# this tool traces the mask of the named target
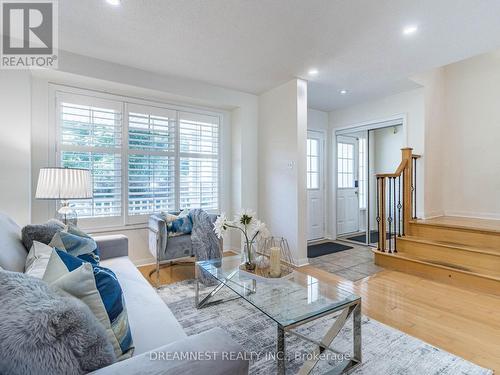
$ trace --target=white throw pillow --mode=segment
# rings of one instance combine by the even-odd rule
[[[53,249],[47,245],[34,240],[31,248],[26,259],[25,268],[25,274],[37,278],[42,279],[46,269]]]

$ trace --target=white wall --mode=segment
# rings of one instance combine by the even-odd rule
[[[445,88],[446,128],[441,144],[443,151],[443,188],[444,210],[446,214],[500,219],[500,62],[500,50],[446,66],[444,72]]]
[[[402,153],[401,148],[405,147],[405,141],[404,132],[401,126],[377,129],[370,132],[370,154],[373,155],[373,163],[371,166],[370,184],[371,188],[370,195],[370,204],[371,208],[370,217],[370,225],[371,229],[377,229],[376,214],[376,174],[383,173],[394,173],[401,162]]]
[[[425,121],[425,136],[423,156],[418,162],[418,166],[424,165],[425,175],[423,180],[425,195],[425,199],[423,200],[425,217],[432,217],[439,216],[444,214],[443,190],[444,175],[443,171],[444,167],[444,151],[443,144],[446,143],[448,138],[445,132],[446,121],[445,112],[445,105],[444,68],[438,68],[413,77],[414,81],[422,85],[424,92]],[[420,179],[420,184],[416,181],[419,186],[423,185]]]
[[[307,245],[306,234],[307,217],[306,194],[306,150],[307,128],[307,82],[295,79],[289,82],[260,95],[259,100],[259,213],[262,220],[267,223],[273,235],[286,238],[297,263],[302,264],[307,263],[306,249]]]
[[[6,213],[22,226],[30,222],[30,198],[31,130],[31,77],[28,71],[0,70],[0,173],[1,177],[0,188],[0,211]]]
[[[258,209],[257,158],[258,100],[257,96],[176,77],[162,76],[140,70],[86,57],[63,52],[59,64],[59,71],[42,71],[34,73],[32,102],[33,113],[32,162],[32,187],[36,184],[39,168],[53,164],[52,155],[53,139],[50,138],[54,120],[49,118],[49,107],[53,105],[49,96],[49,85],[54,83],[143,99],[154,100],[171,104],[201,106],[206,108],[225,111],[223,137],[223,160],[222,169],[224,193],[220,207],[230,216],[244,207]],[[129,237],[130,245],[130,257],[137,264],[144,264],[154,261],[147,248],[147,229],[133,226],[104,231],[104,233],[123,233]],[[33,207],[31,217],[31,222],[43,222],[54,215],[54,207],[46,202],[34,200],[33,191],[32,198]],[[225,238],[225,248],[239,249],[239,238],[235,235]],[[24,184],[30,186],[28,179]]]

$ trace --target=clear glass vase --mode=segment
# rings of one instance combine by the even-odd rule
[[[247,270],[249,270],[253,271],[256,267],[256,255],[255,244],[250,242],[249,246],[246,242],[244,245],[241,253],[242,257],[242,262]]]

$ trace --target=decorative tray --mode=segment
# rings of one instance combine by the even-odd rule
[[[247,275],[251,278],[267,282],[278,282],[289,279],[293,277],[293,272],[290,268],[283,265],[281,267],[281,276],[277,278],[270,277],[270,267],[262,268],[257,267],[253,270],[247,270],[243,263],[239,268],[241,272],[245,273]]]

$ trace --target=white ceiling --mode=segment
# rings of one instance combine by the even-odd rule
[[[312,67],[319,69],[319,74],[309,82],[309,105],[315,109],[329,110],[416,87],[407,77],[434,67],[440,66],[500,47],[500,0],[123,0],[120,6],[114,7],[102,0],[60,0],[59,4],[60,14],[60,48],[65,50],[162,74],[186,77],[225,87],[258,94],[296,77],[308,78],[307,71]],[[405,38],[400,31],[407,24],[418,24],[418,34]],[[343,87],[350,92],[342,97],[338,92]]]

